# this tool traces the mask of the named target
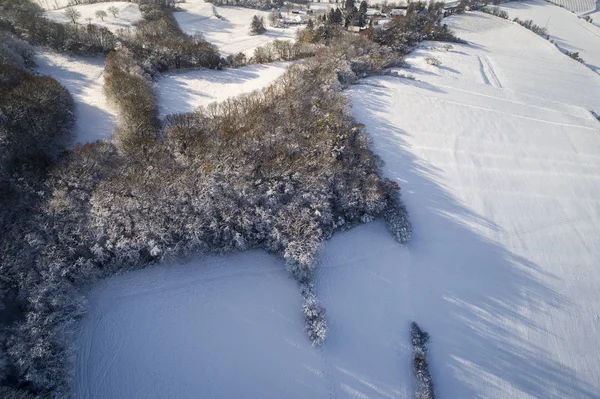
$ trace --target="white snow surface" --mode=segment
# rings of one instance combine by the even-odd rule
[[[275,80],[283,74],[290,62],[278,62],[261,65],[253,65],[237,68],[231,68],[219,71],[202,69],[164,75],[158,83],[159,112],[161,118],[171,113],[191,112],[200,106],[205,106],[213,102],[222,102],[228,98],[236,96],[269,86]]]
[[[179,25],[184,32],[191,35],[201,33],[211,43],[217,46],[222,55],[226,56],[242,52],[248,57],[252,55],[255,48],[277,39],[284,40],[294,40],[296,28],[277,28],[269,26],[268,12],[245,8],[229,6],[218,7],[202,0],[186,0],[186,2],[177,5],[185,11],[173,12]],[[263,35],[250,35],[250,24],[254,15],[263,16],[267,30]],[[221,18],[215,16],[215,10]]]
[[[116,127],[116,110],[109,105],[103,91],[104,79],[104,58],[98,57],[91,57],[71,56],[55,53],[45,50],[38,49],[36,60],[37,65],[36,72],[53,77],[69,90],[74,99],[76,107],[76,118],[74,143],[79,144],[110,138]]]
[[[578,52],[588,66],[600,74],[600,28],[581,19],[577,15],[559,7],[542,0],[528,0],[526,1],[516,1],[502,4],[501,8],[509,13],[510,19],[517,17],[522,20],[533,20],[535,24],[542,27],[546,27],[551,38],[560,48],[572,52]]]
[[[600,76],[559,53],[550,43],[511,22],[474,12],[445,20],[470,45],[455,45],[448,53],[428,43],[407,58],[412,68],[398,72],[413,74],[415,80],[389,76],[367,78],[348,91],[357,120],[366,124],[375,150],[385,161],[384,174],[399,183],[414,227],[414,239],[407,247],[395,243],[380,220],[337,235],[323,245],[316,281],[319,296],[328,310],[329,336],[322,349],[311,349],[302,330],[299,289],[286,273],[282,261],[258,251],[206,259],[171,267],[163,266],[114,277],[97,284],[90,293],[90,311],[83,322],[78,342],[76,398],[412,398],[413,394],[409,324],[413,319],[431,334],[430,363],[438,398],[596,398],[600,388],[600,295],[600,124],[587,110],[600,107]],[[439,58],[443,65],[434,68],[424,61],[429,55]]]
[[[129,28],[135,23],[141,20],[142,16],[137,4],[126,2],[103,2],[101,3],[78,5],[71,7],[81,13],[81,17],[76,21],[80,24],[87,24],[86,18],[91,18],[91,23],[97,26],[104,27],[113,32],[125,28]],[[44,16],[53,21],[61,23],[71,23],[70,19],[65,14],[65,9],[59,9],[44,12]],[[103,20],[95,15],[98,10],[106,11],[107,15]],[[115,7],[120,10],[116,18],[108,10],[109,7]]]
[[[42,8],[46,10],[53,10],[67,7],[73,5],[73,0],[35,0],[32,2],[36,3]]]
[[[587,12],[591,10],[596,10],[597,0],[549,0],[549,2],[553,3],[559,6],[563,7],[568,10],[579,14]]]

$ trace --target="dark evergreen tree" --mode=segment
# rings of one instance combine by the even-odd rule
[[[266,29],[264,25],[264,19],[263,17],[259,17],[255,14],[254,16],[251,23],[251,27],[250,31],[252,35],[263,34],[266,30]]]
[[[344,19],[343,20],[343,15],[341,10],[339,9],[341,8],[336,8],[334,15],[333,22],[336,24],[341,25]]]

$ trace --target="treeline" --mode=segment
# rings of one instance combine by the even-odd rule
[[[284,0],[206,0],[206,1],[219,6],[235,6],[255,9],[262,10],[270,10],[274,8],[281,8],[284,4]]]
[[[51,21],[43,17],[43,10],[36,4],[29,0],[0,0],[0,28],[17,35],[31,44],[45,46],[59,52],[87,55],[92,54],[105,54],[115,48],[117,41],[116,37],[107,29],[89,24],[85,26],[81,26],[73,24],[63,24]]]
[[[53,235],[52,224],[38,224],[40,211],[50,192],[46,184],[47,175],[69,139],[74,122],[74,103],[68,91],[52,78],[33,74],[28,69],[33,67],[33,51],[30,46],[12,35],[5,32],[0,35],[2,42],[0,46],[0,224],[2,231],[0,238],[0,395],[4,398],[29,398],[29,388],[39,376],[32,372],[29,379],[24,376],[31,368],[20,359],[25,358],[34,363],[49,349],[48,345],[64,345],[62,334],[60,340],[45,340],[42,346],[23,348],[23,344],[36,342],[36,336],[43,334],[52,334],[51,329],[41,331],[28,329],[24,340],[21,334],[29,323],[37,324],[40,318],[30,310],[50,308],[60,291],[53,293],[42,303],[38,302],[40,289],[52,290],[51,278],[46,274],[53,265],[40,265],[41,258],[29,250],[28,240],[35,241],[41,237],[35,233],[40,230],[46,235]],[[43,369],[52,370],[58,366],[63,373],[67,364],[58,365],[53,361],[43,365]],[[62,328],[67,326],[57,319],[46,319],[46,323]],[[40,317],[47,318],[53,312],[44,312]],[[43,384],[52,384],[48,378]]]
[[[217,48],[205,40],[200,34],[193,36],[185,34],[178,25],[172,13],[171,1],[165,0],[140,0],[138,1],[143,20],[139,21],[134,30],[125,30],[121,33],[120,38],[138,64],[148,73],[152,75],[172,69],[199,67],[216,68],[223,65]]]
[[[405,54],[411,51],[416,44],[424,40],[456,42],[464,42],[453,33],[445,24],[441,24],[444,2],[433,2],[429,3],[421,2],[410,2],[405,16],[396,16],[383,29],[369,29],[369,34],[372,40],[380,45],[390,47],[395,51]]]
[[[0,27],[18,36],[29,43],[48,47],[56,51],[83,55],[106,54],[116,49],[118,43],[128,48],[132,55],[148,74],[152,75],[172,69],[195,67],[217,68],[222,64],[218,50],[199,35],[191,36],[182,32],[172,14],[171,6],[173,2],[168,0],[137,0],[143,18],[133,30],[122,29],[118,36],[105,28],[92,25],[64,24],[51,21],[43,17],[43,9],[29,0],[0,0]]]

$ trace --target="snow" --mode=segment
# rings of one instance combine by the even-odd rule
[[[41,7],[46,10],[53,10],[63,8],[70,6],[73,2],[73,0],[35,0],[32,2],[36,3]]]
[[[407,247],[395,243],[380,220],[334,236],[322,248],[316,279],[317,292],[328,312],[329,336],[322,349],[311,349],[302,328],[299,289],[286,273],[282,261],[257,251],[199,260],[175,266],[163,266],[114,277],[95,285],[89,295],[90,310],[81,327],[76,372],[76,398],[182,398],[214,397],[357,398],[413,398],[410,365],[409,321],[415,320],[431,335],[430,362],[438,398],[594,398],[600,390],[600,299],[597,288],[600,282],[600,124],[587,110],[600,108],[600,75],[560,54],[552,44],[511,22],[475,12],[448,18],[446,23],[471,45],[454,45],[453,50],[431,49],[440,43],[428,43],[407,58],[412,68],[398,72],[412,74],[416,80],[389,76],[367,78],[347,91],[357,120],[364,123],[372,137],[374,149],[385,161],[384,173],[399,183],[414,226],[414,239]],[[433,55],[443,63],[437,68],[424,61]]]
[[[529,0],[521,2],[511,2],[500,5],[502,9],[508,12],[511,19],[517,17],[522,20],[533,20],[536,25],[546,27],[551,38],[560,48],[579,53],[589,67],[600,73],[600,28],[597,27],[579,18],[574,14],[562,8],[550,4],[542,0]]]
[[[219,258],[210,258],[180,266],[155,268],[116,277],[99,284],[89,297],[91,308],[82,337],[86,344],[78,354],[77,361],[79,373],[75,390],[76,398],[188,398],[235,397],[256,398],[277,397],[282,398],[329,397],[319,368],[322,362],[319,352],[312,349],[306,340],[300,311],[301,299],[296,283],[288,275],[277,259],[260,252],[250,252]],[[283,375],[287,378],[272,378]]]
[[[283,74],[290,62],[279,62],[261,65],[253,65],[237,68],[226,69],[221,71],[211,70],[194,70],[162,76],[158,84],[159,109],[161,118],[171,113],[186,112],[191,112],[199,106],[205,106],[213,102],[221,102],[231,97],[266,87]]]
[[[126,2],[102,2],[102,3],[79,5],[71,7],[80,12],[82,16],[76,21],[80,24],[87,24],[86,18],[91,18],[91,23],[97,26],[104,27],[115,33],[118,29],[128,28],[141,19],[142,15],[137,4]],[[44,12],[45,17],[53,21],[61,23],[71,23],[70,19],[65,14],[65,9],[59,9]],[[100,10],[106,11],[107,15],[103,21],[94,14]],[[120,10],[116,18],[107,9],[111,7],[115,7]]]
[[[178,5],[183,11],[173,13],[179,25],[184,32],[191,35],[201,33],[211,43],[216,45],[224,56],[242,52],[248,56],[252,55],[255,48],[266,44],[276,39],[285,40],[294,40],[296,28],[278,28],[269,26],[268,16],[269,12],[262,11],[245,8],[225,6],[217,7],[202,0],[189,0]],[[267,30],[263,35],[250,35],[250,24],[254,15],[263,16]],[[215,17],[214,10],[222,17]]]
[[[36,71],[41,74],[52,76],[70,91],[75,101],[76,107],[75,143],[82,143],[91,142],[104,138],[110,138],[116,127],[116,111],[108,103],[103,90],[104,59],[99,57],[91,57],[69,56],[39,49],[36,59],[37,66]]]
[[[593,20],[593,24],[600,28],[600,11],[598,11],[593,13],[587,14]]]
[[[549,0],[549,2],[553,3],[559,6],[563,7],[568,10],[579,14],[591,11],[596,9],[597,0]]]

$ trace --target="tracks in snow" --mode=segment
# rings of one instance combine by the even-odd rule
[[[496,88],[501,88],[503,87],[496,73],[492,63],[488,56],[478,56],[480,66],[480,70],[483,78],[486,84]]]

